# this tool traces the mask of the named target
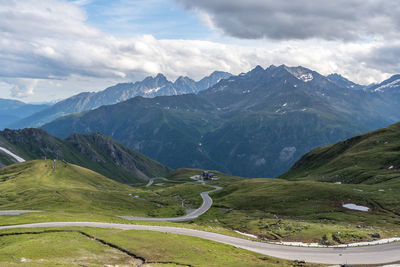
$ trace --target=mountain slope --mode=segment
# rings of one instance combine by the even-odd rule
[[[318,148],[304,155],[288,172],[281,176],[281,178],[292,179],[309,179],[328,182],[355,183],[375,184],[393,180],[400,178],[400,147],[400,122],[386,128],[354,137],[338,143],[324,147]]]
[[[202,146],[208,149],[209,154],[216,155],[220,158],[225,158],[224,167],[234,174],[244,176],[256,177],[275,176],[284,172],[301,156],[317,146],[329,144],[369,130],[379,128],[394,122],[396,118],[400,119],[399,115],[393,112],[393,119],[372,108],[376,105],[383,107],[387,105],[382,99],[378,99],[371,93],[340,86],[323,76],[313,71],[300,67],[291,68],[283,65],[278,67],[272,66],[265,70],[259,66],[248,73],[232,77],[199,94],[218,107],[225,114],[220,116],[226,118],[219,128],[205,135]]]
[[[367,91],[373,94],[376,99],[382,99],[381,102],[375,104],[375,108],[373,105],[372,109],[382,114],[387,118],[395,122],[399,121],[399,116],[400,96],[400,75],[397,74],[384,81],[383,82],[369,87],[365,89]]]
[[[50,160],[36,160],[12,165],[0,170],[0,210],[19,209],[55,211],[64,210],[62,211],[81,212],[90,211],[92,214],[96,212],[118,214],[118,212],[132,212],[136,210],[141,211],[154,205],[146,201],[131,197],[128,193],[132,193],[134,189],[127,185],[121,184],[88,169],[64,162],[58,161],[55,170],[53,168],[53,162]]]
[[[367,131],[383,127],[400,120],[400,103],[390,102],[379,94],[366,90],[359,90],[343,85],[313,71],[302,67],[289,67],[282,65],[264,69],[259,66],[249,72],[221,80],[216,85],[195,95],[159,97],[153,99],[135,98],[128,101],[83,113],[65,117],[43,126],[44,129],[57,136],[64,137],[71,132],[86,133],[101,132],[114,138],[123,144],[174,168],[186,167],[191,168],[217,169],[231,174],[248,177],[268,177],[277,176],[285,172],[304,154],[316,147],[333,143]],[[387,109],[388,104],[392,109]]]
[[[42,127],[51,131],[55,135],[63,138],[67,136],[72,129],[82,133],[100,132],[112,137],[129,147],[159,161],[161,158],[164,164],[173,168],[185,166],[203,166],[218,167],[201,148],[200,144],[202,136],[208,131],[216,127],[219,120],[217,114],[210,113],[209,110],[214,110],[213,105],[195,95],[183,95],[179,96],[158,97],[151,99],[137,97],[115,105],[101,107],[95,110],[76,115],[67,116],[59,119],[50,124]]]
[[[81,93],[61,101],[50,107],[15,123],[9,125],[9,128],[18,129],[30,127],[37,127],[68,114],[94,109],[101,106],[115,104],[137,96],[150,97],[175,95],[179,95],[193,93],[197,93],[208,88],[223,79],[230,77],[231,74],[224,72],[216,71],[197,82],[187,77],[180,77],[174,82],[168,81],[164,75],[160,74],[154,77],[146,77],[143,81],[132,83],[121,83],[96,93],[90,92]]]
[[[383,126],[387,123],[383,118],[365,109],[359,107],[360,99],[365,99],[369,97],[364,91],[356,92],[338,86],[319,74],[304,68],[289,68],[285,66],[272,66],[265,70],[261,67],[257,67],[249,73],[238,76],[234,76],[199,94],[222,110],[228,119],[222,122],[219,128],[206,134],[203,141],[203,146],[208,149],[209,154],[214,155],[225,161],[223,166],[231,172],[237,175],[256,177],[275,176],[285,171],[302,155],[318,145],[327,144],[344,139],[372,128]]]
[[[20,101],[5,99],[0,99],[0,131],[8,125],[29,116],[44,109],[50,105],[42,104],[27,104]]]
[[[108,171],[101,171],[107,174],[106,177],[116,177],[115,172],[116,166],[121,170],[120,179],[117,180],[128,183],[132,174],[141,180],[146,180],[150,177],[164,176],[169,172],[168,168],[149,158],[120,144],[114,140],[108,137],[98,133],[89,135],[71,134],[65,141],[71,145],[78,152],[88,158],[93,162],[100,163],[103,168]]]
[[[59,159],[91,169],[113,179],[126,183],[134,183],[149,179],[149,177],[160,176],[166,175],[169,171],[168,168],[134,151],[123,146],[110,138],[100,134],[84,135],[73,134],[65,140],[61,140],[46,133],[45,131],[37,129],[24,129],[22,130],[7,130],[0,132],[0,146],[8,149],[26,160],[39,159],[46,157],[52,159]],[[2,153],[0,158],[2,165],[7,165],[16,161]]]
[[[353,82],[344,77],[339,74],[335,73],[328,75],[327,78],[337,84],[343,87],[350,88],[357,90],[362,90],[365,86],[360,85]]]

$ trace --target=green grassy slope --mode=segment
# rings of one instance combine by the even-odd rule
[[[118,265],[129,266],[138,266],[134,263],[139,263],[124,253],[93,240],[77,232],[44,232],[40,234],[28,234],[20,235],[0,236],[0,265],[3,266],[87,266],[114,266]]]
[[[382,129],[355,137],[349,139],[332,145],[318,148],[304,155],[288,172],[281,176],[281,178],[290,179],[307,179],[328,182],[337,182],[359,184],[357,183],[375,184],[393,180],[399,180],[400,176],[400,123]]]
[[[322,243],[325,235],[331,244],[339,243],[354,242],[361,240],[372,240],[370,234],[379,232],[381,236],[392,236],[400,233],[400,200],[397,195],[400,190],[400,181],[376,185],[358,185],[336,184],[314,181],[290,181],[279,179],[247,179],[227,186],[222,190],[213,194],[214,206],[207,214],[199,219],[200,224],[221,226],[255,234],[261,238],[272,239],[318,242]],[[341,205],[349,203],[370,207],[369,213],[346,209]]]
[[[194,223],[203,225],[228,228],[254,234],[264,239],[271,240],[302,241],[335,244],[341,243],[356,242],[363,240],[374,240],[371,235],[379,233],[381,237],[392,237],[400,234],[400,200],[397,195],[400,190],[400,178],[377,184],[338,184],[309,180],[292,181],[283,179],[243,179],[220,173],[221,181],[210,181],[209,184],[217,184],[225,187],[221,190],[212,194],[214,205],[205,215],[194,221]],[[201,170],[191,169],[180,169],[170,174],[170,179],[183,180],[195,174],[199,174]],[[351,203],[369,207],[369,213],[346,209],[341,205]]]
[[[100,266],[138,266],[141,262],[136,259],[140,257],[147,263],[140,266],[146,267],[201,266],[294,266],[292,262],[274,258],[219,243],[197,238],[173,234],[145,231],[81,228],[53,229],[16,229],[5,231],[0,231],[0,266],[7,266]],[[301,266],[319,266],[314,263]],[[102,240],[115,247],[97,241]],[[19,235],[8,235],[6,234],[19,233]]]
[[[328,146],[315,149],[302,157],[289,172],[280,177],[286,179],[248,179],[233,183],[213,195],[214,201],[214,207],[202,220],[204,224],[211,220],[216,220],[218,224],[254,233],[260,236],[268,238],[318,241],[317,236],[321,242],[323,236],[327,235],[331,243],[355,241],[368,238],[368,232],[360,230],[379,231],[383,236],[387,230],[393,235],[400,234],[400,201],[399,197],[400,187],[400,123],[377,131],[354,137],[342,142]],[[349,203],[370,207],[368,213],[346,209],[341,205]],[[339,237],[337,232],[349,234]]]
[[[31,215],[39,220],[59,220],[60,218],[78,220],[85,218],[102,219],[107,221],[116,220],[116,216],[169,217],[174,217],[184,215],[187,209],[194,209],[201,205],[200,193],[213,188],[198,184],[180,184],[171,188],[167,186],[134,187],[114,181],[88,169],[57,160],[57,167],[54,171],[52,161],[37,160],[16,164],[0,169],[0,210],[12,210],[16,209],[41,210],[46,212]],[[21,219],[22,215],[17,217]]]
[[[51,211],[64,210],[62,211],[82,212],[89,211],[91,212],[114,213],[138,210],[141,211],[152,208],[152,204],[144,200],[134,198],[128,194],[134,191],[132,187],[118,183],[99,174],[84,168],[74,165],[58,161],[55,172],[52,167],[52,161],[48,160],[46,161],[33,161],[9,166],[0,170],[0,209],[4,210],[15,209],[35,209]]]

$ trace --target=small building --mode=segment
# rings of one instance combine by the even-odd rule
[[[200,177],[201,177],[202,180],[218,180],[219,178],[218,176],[211,172],[205,171],[203,171]]]

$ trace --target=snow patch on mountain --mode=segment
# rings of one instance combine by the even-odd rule
[[[341,205],[345,208],[353,210],[362,211],[366,212],[369,211],[369,207],[358,205],[352,203],[349,203]]]
[[[313,80],[314,78],[311,70],[301,67],[286,67],[285,65],[285,69],[290,73],[296,78],[304,82],[309,82]],[[297,87],[296,85],[295,87]]]
[[[378,87],[373,90],[373,92],[384,92],[384,90],[383,89],[387,88],[391,88],[400,86],[400,79],[396,79],[398,80],[395,80],[391,82],[384,85]]]
[[[149,94],[158,92],[162,87],[158,87],[154,88],[145,90],[144,91],[145,94]]]
[[[314,78],[312,74],[310,73],[305,73],[307,74],[303,74],[299,76],[296,77],[300,80],[301,80],[305,82],[309,82],[313,80]]]
[[[25,162],[25,160],[17,155],[13,153],[7,149],[2,147],[0,147],[0,151],[1,151],[7,154],[12,157],[18,162]]]

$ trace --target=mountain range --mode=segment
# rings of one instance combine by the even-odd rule
[[[20,101],[14,100],[4,99],[0,99],[0,130],[17,121],[29,116],[40,111],[50,106],[47,104],[28,104]]]
[[[0,132],[0,146],[21,157],[26,160],[43,159],[43,158],[63,160],[92,170],[120,182],[131,184],[146,181],[151,177],[163,176],[169,173],[170,169],[148,158],[143,155],[125,147],[114,140],[108,137],[98,133],[87,135],[72,134],[64,140],[62,140],[50,135],[41,129],[34,129],[12,130],[7,129]],[[16,160],[0,150],[0,166],[12,164]]]
[[[8,125],[9,128],[18,129],[33,127],[39,127],[46,123],[68,114],[91,110],[101,106],[115,104],[137,96],[150,97],[160,96],[179,95],[191,93],[197,93],[214,85],[222,79],[228,78],[232,75],[226,72],[216,71],[208,76],[203,78],[197,82],[190,78],[181,76],[174,82],[169,81],[163,74],[159,74],[154,77],[148,77],[141,81],[133,83],[122,83],[109,87],[103,91],[95,92],[84,92],[66,99],[36,113]]]
[[[136,97],[113,105],[103,106],[93,110],[60,118],[42,127],[51,134],[63,138],[73,132],[88,134],[94,132],[101,132],[138,151],[172,168],[189,167],[216,169],[232,174],[248,177],[272,177],[280,175],[305,153],[316,147],[336,142],[358,134],[397,122],[400,118],[399,90],[397,75],[380,84],[369,87],[358,85],[336,74],[327,77],[303,67],[289,67],[282,65],[265,68],[258,66],[249,72],[223,79],[207,89],[195,94],[160,96],[152,98]]]

